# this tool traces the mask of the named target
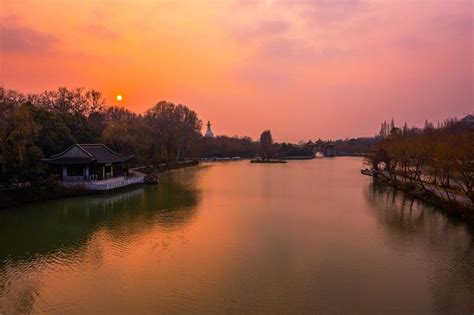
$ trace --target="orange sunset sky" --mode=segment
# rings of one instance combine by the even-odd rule
[[[39,92],[61,86],[93,88],[102,91],[109,105],[117,103],[115,96],[121,93],[124,98],[120,105],[141,113],[161,99],[184,104],[196,110],[203,122],[210,119],[217,134],[258,136],[263,129],[271,129],[276,141],[293,141],[322,138],[338,138],[373,135],[378,132],[381,120],[394,118],[396,122],[421,125],[425,119],[436,121],[473,112],[474,105],[473,42],[473,23],[474,1],[424,1],[288,0],[259,1],[215,0],[211,1],[109,0],[0,0],[1,36],[1,82],[5,87],[28,92]]]

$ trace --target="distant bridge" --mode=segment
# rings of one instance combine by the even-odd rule
[[[326,157],[334,157],[337,155],[336,152],[334,145],[334,144],[331,143],[320,147],[315,147],[313,150],[314,154],[321,153]]]
[[[324,155],[326,157],[333,157],[337,156],[337,152],[336,152],[334,143],[330,141],[326,142],[319,139],[319,140],[314,143],[310,141],[305,145],[306,148],[312,150],[315,155],[319,153]]]

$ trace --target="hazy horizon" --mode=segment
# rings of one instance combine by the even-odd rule
[[[472,113],[474,101],[473,44],[473,1],[413,1],[402,5],[393,1],[317,1],[293,2],[288,0],[199,2],[187,1],[166,2],[156,1],[72,1],[65,5],[53,0],[40,2],[28,1],[3,1],[1,13],[1,81],[5,87],[28,93],[56,89],[60,86],[93,88],[102,91],[109,105],[119,105],[140,113],[161,100],[184,104],[196,111],[203,122],[211,121],[216,134],[258,137],[262,130],[271,129],[277,142],[371,136],[378,132],[381,121],[395,118],[395,123],[422,126],[425,119],[435,122]],[[114,99],[119,93],[125,98],[119,103]]]

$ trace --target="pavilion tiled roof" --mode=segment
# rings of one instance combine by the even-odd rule
[[[53,164],[82,164],[93,163],[93,162],[101,164],[117,163],[124,162],[130,159],[133,156],[125,156],[121,154],[115,152],[103,144],[74,144],[68,148],[64,151],[56,155],[51,156],[50,158],[44,159],[44,161]]]

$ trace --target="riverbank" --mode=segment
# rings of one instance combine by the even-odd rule
[[[27,187],[7,189],[0,190],[0,209],[12,208],[21,206],[25,204],[33,203],[47,200],[60,199],[96,194],[97,192],[87,190],[82,187],[65,187],[60,184],[57,179],[48,179],[34,183]],[[200,161],[194,160],[179,162],[171,163],[164,163],[153,166],[142,167],[131,169],[129,173],[141,173],[148,176],[156,176],[172,170],[194,166],[198,165]],[[127,187],[123,187],[122,189],[127,189]]]
[[[447,198],[441,191],[442,187],[438,189],[434,188],[429,190],[423,189],[419,186],[412,183],[407,183],[399,179],[395,182],[390,178],[386,176],[382,171],[373,177],[374,183],[389,186],[406,194],[424,201],[443,210],[447,215],[461,219],[471,224],[474,224],[474,205],[466,198],[462,198],[459,196],[456,198]]]
[[[6,189],[0,190],[0,209],[11,208],[21,206],[25,204],[33,203],[46,200],[58,199],[74,197],[90,194],[86,189],[78,187],[62,187],[57,181],[48,180],[35,183],[29,187]]]
[[[134,173],[135,172],[139,172],[145,175],[157,175],[165,173],[172,170],[184,168],[189,167],[196,166],[200,163],[199,162],[198,160],[187,160],[189,161],[185,161],[170,163],[164,163],[155,165],[133,168]]]
[[[142,186],[126,192],[42,202],[0,212],[1,248],[0,265],[4,266],[0,313],[57,313],[115,314],[120,313],[249,313],[249,306],[261,313],[362,313],[467,313],[473,309],[472,290],[474,286],[472,244],[474,228],[441,214],[441,210],[389,188],[374,188],[368,178],[358,173],[362,158],[337,158],[306,161],[291,161],[284,165],[259,165],[244,161],[233,163],[218,163],[172,171],[160,177],[160,185]],[[26,310],[23,302],[25,290],[38,283],[39,278],[42,284],[36,286]],[[107,292],[106,298],[96,292]]]

